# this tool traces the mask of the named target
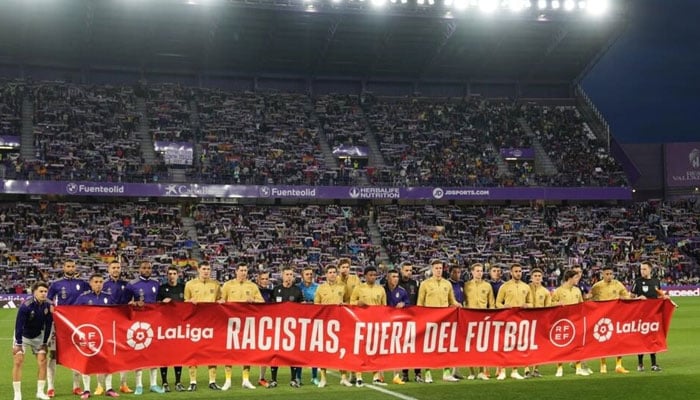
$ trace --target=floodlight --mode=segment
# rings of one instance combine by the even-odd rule
[[[455,9],[461,11],[465,10],[468,6],[468,0],[455,0],[454,5],[455,5]]]
[[[433,5],[435,4],[435,0],[428,0],[428,4],[432,6]]]
[[[498,1],[496,0],[480,0],[479,3],[479,8],[484,12],[494,12],[498,5]]]
[[[371,2],[373,6],[378,8],[382,7],[386,4],[386,0],[371,0]]]
[[[507,2],[508,7],[511,11],[518,12],[522,11],[524,6],[524,2],[521,0],[511,0]]]
[[[560,8],[560,1],[558,0],[552,0],[551,4],[551,8],[556,10]]]
[[[543,10],[547,8],[547,1],[545,0],[538,0],[538,9]]]
[[[423,5],[425,4],[425,0],[417,0],[417,4],[419,5]]]
[[[444,0],[444,5],[447,7],[451,7],[453,4],[454,0]]]
[[[565,0],[564,3],[564,9],[567,11],[572,11],[575,7],[575,1],[573,0]]]
[[[343,1],[341,0],[332,0],[332,3],[337,4],[341,3]]]
[[[401,4],[407,4],[408,0],[401,0]]]
[[[578,8],[582,10],[586,9],[587,4],[585,0],[584,2],[583,0],[578,2]]]
[[[391,0],[389,1],[393,4],[396,4],[397,2],[397,0]]]
[[[589,0],[587,5],[587,9],[591,14],[598,15],[602,14],[606,12],[608,8],[608,1],[606,0]]]

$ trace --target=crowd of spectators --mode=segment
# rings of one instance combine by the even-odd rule
[[[198,94],[198,107],[201,132],[201,152],[197,166],[190,174],[190,178],[208,183],[312,185],[322,184],[325,170],[319,140],[317,127],[309,121],[312,106],[308,96],[295,94],[273,93],[232,93],[210,89],[199,89]]]
[[[103,271],[110,260],[117,258],[124,264],[125,277],[132,277],[140,260],[150,260],[154,265],[154,275],[162,279],[169,265],[180,266],[186,279],[195,276],[197,263],[206,258],[213,266],[214,276],[222,281],[231,277],[233,266],[240,262],[248,262],[254,274],[261,270],[269,270],[276,281],[281,266],[291,264],[297,267],[312,266],[320,273],[323,267],[341,257],[351,257],[354,271],[361,273],[365,266],[373,265],[384,271],[404,261],[412,261],[419,279],[423,277],[431,259],[441,258],[451,265],[467,266],[478,261],[502,266],[506,274],[510,263],[521,262],[526,273],[535,266],[545,270],[545,283],[556,287],[565,269],[575,264],[583,266],[585,285],[594,284],[602,265],[614,265],[619,280],[629,284],[636,276],[638,262],[649,260],[660,268],[656,271],[665,284],[700,284],[700,205],[693,202],[665,203],[655,201],[618,206],[550,205],[511,206],[483,205],[479,206],[393,205],[362,206],[320,205],[280,206],[124,203],[84,204],[41,201],[34,203],[5,203],[0,205],[0,287],[6,292],[22,291],[35,279],[52,278],[61,272],[60,259],[75,258],[83,278],[95,271]],[[379,226],[381,243],[372,242],[370,230],[372,222]],[[390,259],[385,262],[379,258],[383,246]]]
[[[520,206],[399,206],[395,205],[378,207],[378,222],[384,246],[390,255],[393,264],[407,259],[418,265],[428,265],[429,259],[442,258],[454,264],[467,265],[476,261],[506,265],[516,262],[523,264],[526,271],[534,266],[545,270],[545,279],[555,287],[565,267],[576,264],[584,266],[584,279],[591,285],[602,265],[614,265],[619,279],[627,283],[633,282],[636,272],[633,266],[646,259],[663,268],[663,275],[667,283],[698,283],[700,255],[700,207],[691,202],[673,203],[649,202],[621,206],[546,206],[542,205]]]
[[[195,136],[193,128],[191,124],[190,118],[192,111],[190,106],[190,102],[194,97],[193,89],[185,88],[179,85],[171,84],[162,84],[160,85],[150,85],[145,88],[146,94],[146,102],[150,137],[155,141],[182,142],[192,142]]]
[[[0,135],[8,135],[19,136],[21,132],[21,118],[22,104],[24,85],[18,81],[7,81],[0,78]]]
[[[524,186],[534,184],[534,169],[519,166],[499,172],[498,163],[500,148],[531,148],[531,141],[522,131],[518,121],[520,107],[514,102],[491,102],[472,98],[450,99],[401,98],[397,99],[375,99],[367,102],[366,110],[384,158],[390,166],[389,170],[379,171],[372,183],[405,186]]]
[[[549,177],[541,177],[540,182],[546,186],[626,186],[627,182],[620,166],[609,153],[605,143],[594,135],[576,108],[561,106],[553,107],[531,104],[526,104],[524,113],[526,120],[540,142],[544,147],[550,159],[558,169],[559,173]]]
[[[149,85],[145,83],[133,87],[90,86],[55,82],[29,83],[5,82],[0,87],[0,128],[6,133],[20,131],[22,95],[30,97],[34,105],[35,161],[17,157],[5,161],[7,177],[19,179],[85,180],[151,182],[169,179],[163,160],[159,158],[151,164],[145,163],[137,134],[141,117],[146,119],[152,141],[186,142],[194,148],[195,160],[187,170],[187,177],[196,182],[238,184],[357,185],[359,176],[367,176],[368,184],[399,186],[617,186],[626,184],[624,173],[573,107],[555,107],[511,101],[489,101],[477,98],[431,99],[414,97],[380,98],[371,96],[327,95],[316,97],[292,93],[228,92],[216,89],[189,88],[174,84]],[[386,167],[381,168],[351,161],[325,165],[320,141],[326,141],[331,149],[340,145],[368,147],[368,135],[375,135]],[[559,172],[550,176],[536,170],[534,160],[503,161],[499,153],[501,148],[531,148],[533,143],[520,124],[522,118],[530,126]],[[144,97],[146,116],[136,111],[137,97]]]

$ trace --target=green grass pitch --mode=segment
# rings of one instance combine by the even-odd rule
[[[502,381],[464,381],[449,383],[440,381],[441,372],[433,369],[433,375],[436,380],[434,384],[421,384],[411,383],[401,386],[390,384],[383,388],[395,395],[366,388],[347,388],[338,386],[338,376],[329,376],[329,387],[320,389],[310,384],[310,369],[303,370],[304,386],[299,389],[289,388],[289,368],[280,368],[279,387],[274,389],[258,387],[255,391],[240,388],[240,367],[234,367],[233,388],[226,392],[214,392],[207,388],[207,372],[205,367],[199,368],[199,388],[197,392],[167,393],[162,395],[147,393],[140,397],[145,399],[168,398],[194,399],[263,398],[268,400],[302,398],[306,400],[349,399],[360,399],[364,400],[402,398],[406,400],[415,399],[569,399],[621,399],[641,400],[664,399],[700,399],[700,346],[697,338],[700,333],[700,298],[677,298],[678,308],[673,318],[669,338],[669,351],[658,355],[658,363],[664,370],[659,373],[650,372],[646,356],[647,372],[640,373],[636,371],[636,356],[624,357],[624,365],[632,371],[628,376],[611,373],[604,375],[598,374],[598,360],[589,360],[589,365],[595,372],[591,377],[574,376],[572,368],[566,367],[564,377],[555,379],[553,365],[540,367],[545,377],[539,379],[520,381],[509,379]],[[16,310],[2,309],[0,313],[0,343],[5,349],[0,361],[0,399],[12,399],[11,372],[12,365],[11,340]],[[36,364],[33,357],[29,356],[24,366],[23,399],[34,399],[36,384]],[[78,399],[71,392],[71,372],[59,366],[57,373],[57,399]],[[258,367],[252,367],[251,380],[257,381]],[[220,367],[218,383],[223,384],[223,368]],[[183,369],[183,383],[188,384],[187,369]],[[133,372],[128,375],[130,387],[134,387]],[[609,368],[614,367],[614,359],[610,358],[608,362]],[[174,381],[172,370],[169,370],[171,387]],[[148,385],[148,374],[144,372],[144,383]],[[136,396],[123,394],[121,398],[133,398]],[[391,374],[386,372],[386,381],[390,382]],[[365,381],[371,381],[371,375],[366,373]],[[117,374],[113,380],[116,386],[119,379]],[[465,376],[466,370],[462,368],[461,373]]]

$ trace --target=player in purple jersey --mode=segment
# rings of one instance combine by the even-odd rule
[[[111,298],[111,296],[103,291],[104,279],[101,274],[93,274],[89,279],[90,290],[80,295],[76,301],[75,305],[87,305],[104,306],[113,305]],[[83,392],[81,395],[81,400],[87,400],[91,395],[90,388],[91,378],[89,374],[82,374],[83,386]],[[112,374],[108,374],[104,377],[106,392],[103,393],[108,397],[119,397],[119,395],[112,387]]]
[[[63,305],[73,305],[77,299],[79,295],[88,290],[89,286],[87,282],[78,278],[75,260],[64,260],[63,267],[63,277],[55,281],[50,285],[48,293],[48,299],[52,302],[54,306]],[[49,360],[47,370],[47,383],[48,389],[46,394],[52,398],[55,394],[54,380],[56,368],[56,358],[55,333],[52,328],[52,335],[49,344]],[[73,393],[80,396],[83,392],[80,388],[80,373],[73,371]]]
[[[107,268],[108,276],[104,283],[102,291],[106,294],[110,296],[112,304],[116,305],[127,304],[126,291],[127,281],[122,279],[121,276],[122,267],[119,259],[115,259],[110,261]],[[133,390],[130,389],[127,383],[126,372],[120,372],[120,391],[123,393],[133,393]],[[100,395],[105,391],[101,384],[102,376],[98,374],[98,384],[94,394],[96,395]]]
[[[44,388],[46,376],[46,354],[51,331],[52,320],[51,305],[47,299],[48,285],[43,282],[38,282],[32,286],[33,296],[21,304],[17,313],[15,325],[13,347],[13,362],[12,375],[14,395],[14,400],[22,400],[21,391],[22,370],[25,352],[31,349],[32,353],[36,355],[38,367],[38,376],[36,398],[44,400],[51,399],[44,392]]]
[[[126,297],[130,305],[141,307],[145,304],[149,304],[156,303],[160,285],[159,282],[151,278],[152,270],[152,264],[148,261],[142,261],[139,265],[139,276],[133,280],[129,282],[126,288]],[[163,388],[157,384],[157,380],[158,368],[150,368],[150,391],[156,393],[165,393]],[[136,386],[134,392],[135,395],[143,395],[142,370],[136,370]]]

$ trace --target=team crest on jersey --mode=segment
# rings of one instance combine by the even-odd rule
[[[108,299],[106,298],[104,298],[103,301],[104,304],[108,304]]]
[[[80,284],[76,284],[76,290],[80,291],[81,290],[81,286]]]
[[[88,305],[93,305],[93,301],[91,300],[89,300],[88,303]]]
[[[154,285],[152,288],[152,292],[155,293],[156,293],[156,289]]]
[[[642,288],[643,291],[645,292],[649,291],[649,286],[645,285],[643,285]]]
[[[339,297],[342,297],[343,296],[343,292],[342,291],[338,291],[337,293]]]
[[[396,293],[395,296],[397,299],[400,298],[400,293]]]
[[[44,313],[46,316],[49,312],[49,309],[47,308],[44,309]]]

